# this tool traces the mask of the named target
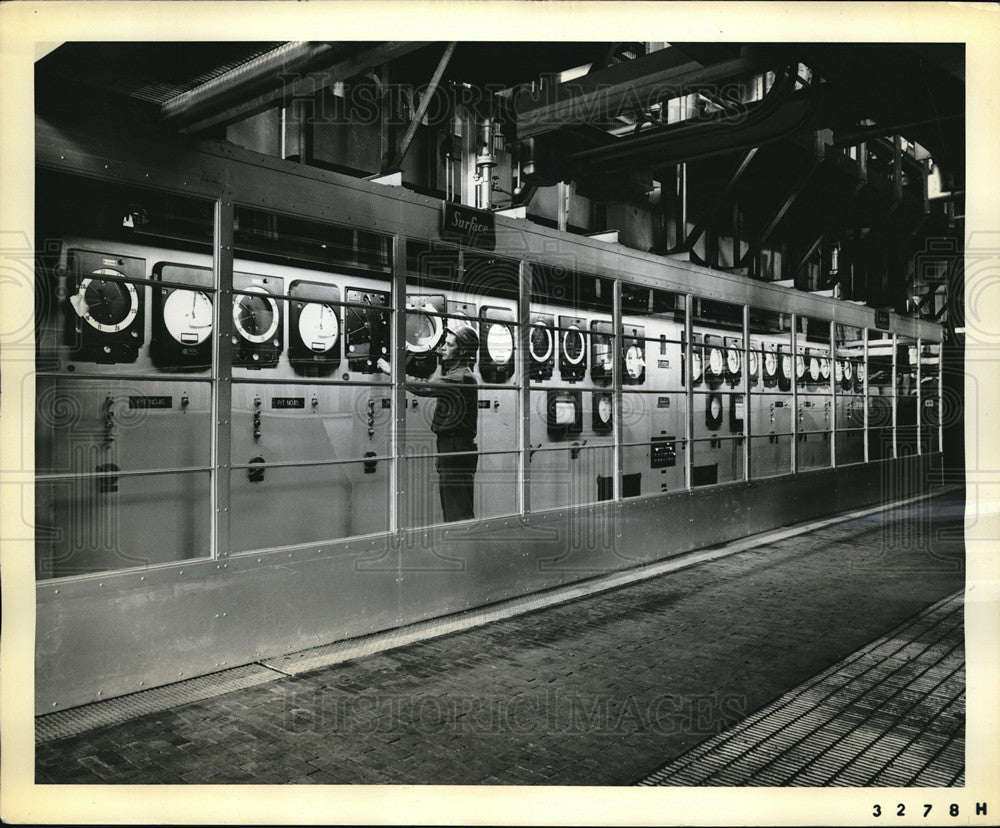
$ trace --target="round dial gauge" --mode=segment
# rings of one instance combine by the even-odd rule
[[[576,326],[572,326],[564,332],[563,341],[563,352],[566,359],[570,364],[575,365],[579,364],[583,360],[585,352],[584,346],[585,342],[582,332]]]
[[[829,358],[823,357],[820,361],[820,373],[823,379],[829,379],[831,371],[830,362]]]
[[[772,377],[776,374],[777,368],[777,357],[774,351],[765,351],[763,359],[764,367],[764,371],[767,376]]]
[[[700,351],[696,350],[692,352],[692,363],[691,374],[694,381],[700,380],[702,373],[702,355]]]
[[[628,375],[633,379],[638,379],[644,371],[644,358],[643,349],[636,345],[632,345],[627,348],[625,355],[625,365]]]
[[[203,343],[211,334],[213,321],[213,309],[211,299],[202,291],[177,289],[171,292],[163,303],[162,314],[164,326],[172,338],[182,345],[193,346]]]
[[[845,360],[843,367],[843,374],[844,378],[848,380],[852,379],[853,371],[853,366],[851,360]]]
[[[801,355],[796,355],[795,359],[796,373],[796,378],[801,379],[805,376],[806,370],[806,365],[804,357]]]
[[[712,348],[709,353],[709,370],[717,376],[722,374],[724,361],[722,351],[717,348]]]
[[[608,424],[611,420],[613,410],[611,398],[605,395],[600,397],[598,401],[597,410],[598,417],[601,423]]]
[[[781,356],[780,367],[782,376],[789,379],[791,376],[791,359],[790,355],[784,354]]]
[[[855,369],[856,378],[858,382],[863,382],[865,378],[866,374],[866,368],[864,362],[858,362]]]
[[[513,333],[508,326],[494,324],[489,329],[486,339],[486,350],[493,362],[499,365],[504,365],[509,361],[514,351],[514,342]]]
[[[139,307],[139,298],[135,287],[129,283],[88,277],[81,280],[77,293],[70,300],[77,313],[95,329],[103,333],[114,333],[128,327],[136,318]],[[94,276],[123,276],[119,272],[109,269],[100,269],[94,272]]]
[[[713,420],[717,420],[721,416],[722,410],[722,401],[720,397],[712,395],[709,400],[710,413]]]
[[[835,360],[834,365],[834,371],[835,381],[839,383],[843,378],[843,360]]]
[[[758,372],[759,364],[759,359],[757,351],[749,351],[749,371],[751,375],[756,376]]]
[[[532,357],[535,361],[542,362],[546,361],[551,356],[553,347],[553,339],[552,332],[548,326],[542,322],[535,322],[532,326],[529,341],[529,350]]]
[[[315,353],[324,353],[330,350],[337,342],[339,334],[339,320],[336,310],[329,305],[318,303],[308,303],[302,308],[298,321],[298,327],[299,335],[303,343]]]
[[[809,376],[813,381],[817,381],[820,376],[820,361],[815,357],[810,357],[809,366]]]
[[[233,310],[234,324],[237,332],[250,343],[262,343],[272,338],[278,329],[279,317],[277,302],[262,288],[250,286],[251,293],[235,296]]]
[[[741,354],[736,348],[729,348],[726,356],[727,366],[729,373],[734,375],[739,373],[741,368]]]
[[[431,350],[437,346],[443,331],[443,323],[441,317],[435,313],[433,306],[425,305],[419,310],[412,310],[416,306],[408,305],[409,311],[406,315],[406,349],[413,353],[423,353]]]

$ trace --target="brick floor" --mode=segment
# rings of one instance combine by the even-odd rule
[[[629,785],[732,726],[963,586],[961,514],[953,494],[920,504],[838,524],[614,590],[477,628],[244,689],[36,746],[36,778],[39,783],[356,783]],[[927,710],[913,704],[913,729],[931,736],[928,721],[963,727],[962,706],[928,695]],[[895,743],[886,742],[873,776],[891,778],[901,772]],[[816,772],[803,784],[840,784],[848,776]],[[897,700],[906,672],[878,687]],[[950,784],[929,764],[920,779],[930,784]],[[902,649],[896,659],[905,671],[909,651]],[[855,741],[869,737],[856,727]]]

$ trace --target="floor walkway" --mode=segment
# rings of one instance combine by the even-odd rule
[[[770,541],[610,591],[352,660],[287,675],[259,665],[232,671],[224,692],[191,702],[178,695],[172,706],[122,721],[102,717],[123,699],[37,719],[36,776],[38,783],[392,783],[610,785],[661,784],[879,784],[880,775],[927,771],[916,784],[959,784],[961,768],[953,763],[939,773],[933,756],[959,757],[963,729],[961,609],[958,597],[924,610],[963,589],[962,501],[954,492]],[[850,751],[860,743],[874,744],[875,764]],[[877,735],[861,720],[887,715]]]

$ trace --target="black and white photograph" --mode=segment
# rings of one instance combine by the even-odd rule
[[[0,246],[4,617],[3,820],[10,822],[286,822],[340,824],[997,824],[1000,705],[995,421],[1000,360],[1000,213],[997,208],[996,8],[929,3],[12,3],[0,9],[5,72]]]

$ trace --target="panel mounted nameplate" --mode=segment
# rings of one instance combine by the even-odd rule
[[[304,409],[305,405],[305,401],[304,397],[274,397],[271,401],[271,409]]]
[[[661,396],[657,398],[657,408],[670,408],[670,398],[668,397]]]
[[[496,245],[495,226],[495,217],[493,213],[471,208],[450,202],[443,202],[441,236],[443,240],[453,241],[468,246],[486,250],[494,250]]]
[[[129,409],[168,409],[172,408],[172,396],[129,396]]]
[[[657,360],[657,367],[661,369],[670,369],[670,360]]]

